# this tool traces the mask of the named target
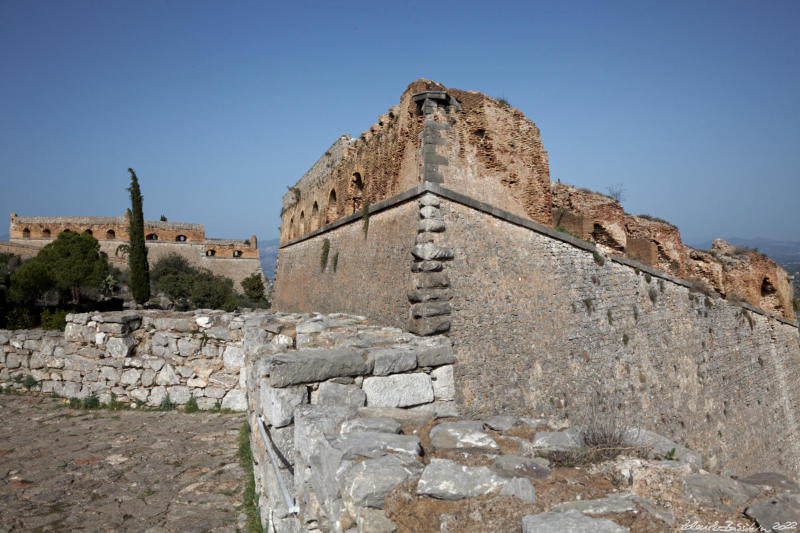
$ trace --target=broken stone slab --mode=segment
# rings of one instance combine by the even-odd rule
[[[360,417],[351,420],[345,421],[342,425],[340,433],[348,433],[354,431],[373,431],[391,433],[400,433],[400,424],[394,419],[387,417],[376,417],[372,418],[366,417]]]
[[[409,409],[416,411],[425,411],[433,414],[434,419],[458,417],[460,414],[459,408],[456,402],[444,400],[435,400],[434,402],[427,404],[412,407]]]
[[[618,497],[632,500],[640,506],[651,515],[671,527],[674,525],[674,516],[671,510],[658,506],[654,501],[642,497],[634,493],[628,493],[619,493]]]
[[[430,464],[425,467],[422,476],[417,485],[417,494],[447,500],[457,500],[476,497],[494,493],[499,493],[509,480],[500,476],[486,467],[469,467],[460,465],[452,461],[444,459],[432,458]]]
[[[517,423],[517,419],[513,416],[501,415],[496,415],[484,420],[485,425],[491,429],[497,431],[506,431],[510,429]]]
[[[324,382],[319,385],[318,391],[319,395],[319,403],[326,405],[340,406],[356,408],[364,406],[366,399],[365,393],[356,385],[347,385],[330,382]]]
[[[271,385],[275,387],[283,387],[303,383],[324,381],[333,377],[366,375],[372,373],[373,361],[367,356],[365,351],[348,348],[335,348],[333,349],[311,349],[275,355],[271,360],[268,366]]]
[[[745,511],[745,515],[756,521],[761,531],[773,532],[793,530],[787,527],[792,523],[796,525],[800,522],[800,494],[780,494],[773,497],[755,503],[749,506]]]
[[[450,289],[427,289],[425,290],[416,290],[408,291],[407,296],[410,302],[415,303],[423,302],[446,301],[452,299],[452,293]]]
[[[420,411],[391,407],[364,407],[358,409],[358,416],[365,418],[390,418],[402,424],[415,425],[424,425],[434,419],[434,413],[428,410]]]
[[[622,435],[622,439],[625,446],[637,446],[649,449],[649,458],[661,458],[671,455],[672,450],[675,449],[674,456],[676,461],[681,464],[688,464],[694,473],[701,467],[703,462],[702,456],[679,444],[663,436],[651,431],[640,428],[627,428]]]
[[[415,436],[373,431],[353,431],[339,435],[332,443],[335,448],[343,452],[343,457],[348,459],[359,456],[368,457],[378,457],[388,452],[402,453],[415,456],[420,454],[422,450],[419,438]]]
[[[496,472],[507,477],[520,477],[536,479],[540,479],[548,477],[552,474],[548,466],[548,460],[541,458],[531,458],[514,455],[500,455],[495,460],[492,467]]]
[[[428,403],[434,400],[433,388],[430,376],[424,373],[415,373],[411,374],[399,374],[383,377],[365,377],[362,387],[367,396],[367,405],[371,407],[405,407]]]
[[[224,409],[230,409],[234,411],[246,411],[248,406],[247,401],[246,392],[242,390],[231,390],[223,397],[221,407]]]
[[[419,272],[437,272],[443,270],[443,263],[439,261],[419,261],[412,264],[411,271],[416,273]],[[421,233],[417,235],[431,235],[433,234]]]
[[[444,248],[432,243],[417,244],[410,250],[415,259],[422,261],[439,260],[438,261],[453,259],[454,255],[453,250],[448,248]]]
[[[368,351],[368,355],[373,361],[373,375],[378,376],[385,376],[406,371],[411,370],[417,367],[417,356],[412,345],[397,345],[396,346],[375,348]]]
[[[345,469],[341,476],[339,483],[346,505],[354,511],[356,507],[383,508],[385,497],[393,488],[400,484],[420,476],[423,470],[423,465],[412,456],[400,454],[387,454],[382,456],[355,463]]]
[[[244,363],[244,351],[238,346],[228,345],[223,353],[223,363],[226,368],[235,369],[241,368]]]
[[[536,504],[536,495],[535,488],[529,479],[525,478],[513,478],[503,487],[500,493],[501,496],[508,496],[515,497],[527,503]]]
[[[296,407],[294,415],[295,419],[294,443],[296,450],[307,463],[313,454],[315,443],[321,438],[336,438],[340,426],[344,421],[354,417],[355,413],[353,409],[341,407],[314,405],[300,405]]]
[[[466,421],[460,422],[446,422],[438,425],[431,429],[430,434],[431,445],[439,449],[460,449],[464,448],[473,449],[479,449],[489,451],[496,451],[500,449],[495,441],[489,435],[483,431],[483,424],[480,422]]]
[[[738,479],[740,482],[758,486],[761,487],[770,487],[790,492],[800,493],[800,486],[796,482],[781,474],[772,472],[755,473],[747,477]]]
[[[758,495],[760,490],[755,486],[739,482],[730,478],[712,474],[690,474],[683,478],[681,489],[682,493],[690,502],[728,512],[737,511],[748,500]]]
[[[552,506],[551,510],[557,512],[562,512],[571,510],[575,510],[585,514],[602,515],[619,513],[632,512],[636,510],[634,503],[630,499],[622,498],[616,495],[613,495],[605,498],[586,500],[579,500],[560,503]]]
[[[547,452],[560,451],[572,451],[576,450],[584,445],[583,439],[579,430],[572,428],[564,431],[552,432],[536,432],[533,443],[533,447],[538,450]]]
[[[452,341],[446,337],[442,336],[437,336],[423,341],[418,345],[417,352],[417,363],[419,367],[433,367],[455,363],[455,353],[452,346]]]
[[[422,336],[436,335],[447,332],[450,328],[451,324],[448,314],[443,316],[411,319],[409,321],[409,331],[417,335]]]
[[[446,288],[450,286],[449,277],[443,272],[420,272],[413,275],[414,288],[419,289],[423,289]]]
[[[522,521],[522,533],[628,533],[630,529],[619,525],[607,519],[587,517],[579,511],[572,510],[563,512],[548,512],[525,516]]]
[[[397,525],[386,517],[382,511],[370,508],[357,509],[356,516],[357,532],[381,533],[394,533],[397,529]]]

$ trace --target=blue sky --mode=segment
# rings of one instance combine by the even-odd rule
[[[397,101],[408,83],[422,76],[453,87],[505,97],[539,126],[550,157],[552,179],[602,191],[614,183],[624,186],[626,211],[656,215],[676,223],[689,243],[721,236],[797,238],[800,221],[800,2],[503,2],[361,3],[150,1],[0,1],[0,214],[120,216],[129,204],[127,167],[135,168],[142,184],[146,217],[205,223],[207,236],[276,238],[281,196],[341,133],[360,134]]]

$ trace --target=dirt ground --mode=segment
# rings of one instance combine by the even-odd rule
[[[245,419],[243,414],[224,414],[139,411],[73,410],[64,405],[64,400],[28,395],[3,395],[0,401],[0,531],[130,531],[155,533],[169,531],[198,531],[231,532],[244,528],[244,514],[241,510],[244,473],[236,458],[238,429]]]

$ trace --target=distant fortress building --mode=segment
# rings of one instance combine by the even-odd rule
[[[254,234],[248,239],[218,239],[206,238],[204,224],[145,220],[144,227],[149,262],[151,266],[160,259],[173,253],[183,257],[194,267],[206,269],[217,275],[225,276],[233,280],[238,290],[243,279],[255,273],[263,276],[257,245],[257,238]],[[111,262],[121,268],[127,268],[127,260],[117,255],[117,249],[129,240],[129,218],[127,213],[122,217],[22,217],[13,212],[10,218],[9,243],[0,243],[0,252],[13,253],[26,258],[35,256],[39,250],[65,232],[87,233],[98,240],[101,250],[107,254]]]

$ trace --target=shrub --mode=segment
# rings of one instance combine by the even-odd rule
[[[660,279],[658,281],[658,285],[661,293],[662,291],[662,294],[665,290],[665,285],[664,280]]]
[[[156,292],[163,292],[172,300],[176,300],[180,298],[189,298],[191,292],[194,276],[196,276],[198,271],[191,266],[185,258],[174,253],[172,253],[156,261],[150,272],[150,280]]]
[[[68,312],[62,309],[57,309],[51,312],[50,310],[46,309],[40,314],[41,326],[43,329],[54,330],[64,330],[66,326],[66,316]]]
[[[650,274],[649,273],[645,273],[645,277],[646,283],[650,283],[652,278]]]
[[[598,252],[596,250],[592,252],[593,258],[596,264],[600,265],[598,266],[603,266],[605,262],[605,258]]]
[[[652,303],[655,304],[657,301],[658,296],[658,292],[656,288],[654,287],[650,287],[648,291],[648,295]]]
[[[591,298],[584,298],[583,302],[587,311],[587,312],[591,314],[593,310],[593,302]]]
[[[499,98],[495,98],[499,105],[506,108],[510,107],[509,101],[504,97],[497,97]]]
[[[163,411],[171,411],[176,409],[176,405],[171,401],[168,392],[164,397],[160,405],[159,406],[158,410]]]
[[[191,396],[184,409],[185,414],[186,413],[194,413],[199,411],[200,410],[195,397]]]
[[[624,345],[627,346],[630,340],[630,338],[626,332],[625,334],[623,334],[622,340]]]
[[[616,184],[608,187],[607,189],[609,198],[610,196],[615,202],[620,203],[625,200],[625,191],[624,187],[620,184]]]
[[[34,328],[37,324],[32,311],[26,307],[15,307],[6,315],[6,324],[8,329],[29,329]]]
[[[338,262],[339,256],[339,252],[336,252],[333,257],[332,262],[332,269],[334,273],[337,272]]]
[[[86,409],[97,409],[101,406],[98,398],[93,394],[81,400],[81,408]]]
[[[673,228],[677,226],[675,226],[669,222],[661,218],[649,215],[650,214],[639,214],[641,215],[636,215],[640,218],[654,222],[665,224]]]
[[[195,308],[200,308],[223,309],[226,311],[233,311],[237,306],[236,296],[233,289],[233,280],[215,275],[207,271],[200,271],[193,279],[193,285],[191,289],[190,300],[192,304]]]
[[[32,387],[33,387],[37,385],[38,383],[36,379],[29,375],[27,375],[22,382],[22,384],[29,392]]]
[[[794,300],[793,298],[793,308],[795,312],[800,312],[800,299],[795,298]]]
[[[611,309],[608,309],[607,312],[608,323],[611,325],[613,325],[613,320],[612,313]]]
[[[262,276],[257,272],[241,280],[241,285],[244,291],[246,297],[254,300],[263,299],[265,298],[265,288]]]
[[[239,464],[245,472],[246,477],[243,492],[244,508],[247,519],[246,519],[247,533],[262,533],[260,512],[258,505],[258,496],[255,489],[254,469],[252,453],[250,441],[250,428],[248,423],[244,422],[240,428],[238,443],[238,454]]]

